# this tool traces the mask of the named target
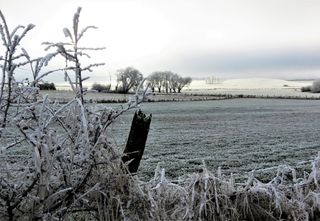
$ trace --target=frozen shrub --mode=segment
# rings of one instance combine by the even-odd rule
[[[7,144],[1,145],[0,164],[0,215],[0,220],[61,220],[67,217],[71,217],[75,214],[82,214],[99,216],[101,220],[119,220],[122,216],[121,211],[122,209],[133,215],[138,212],[143,218],[147,210],[137,211],[136,203],[148,206],[149,202],[142,192],[139,192],[138,183],[132,176],[127,174],[121,164],[121,153],[109,143],[106,130],[116,118],[129,108],[135,107],[135,103],[130,103],[128,108],[112,112],[108,108],[96,111],[94,106],[85,108],[80,99],[76,98],[63,105],[52,103],[46,97],[41,102],[22,110],[9,127],[15,129],[14,137],[6,137]],[[24,150],[23,154],[15,155],[14,152],[19,150],[21,143]],[[141,97],[136,99],[137,103],[141,101]],[[124,204],[124,202],[132,202],[132,204]]]
[[[47,66],[50,60],[58,54],[56,53],[51,53],[41,57],[33,59],[22,46],[22,41],[27,35],[29,31],[33,29],[36,25],[30,24],[26,26],[19,25],[10,30],[4,16],[0,9],[0,35],[2,43],[0,46],[1,50],[0,51],[0,68],[2,72],[0,79],[0,119],[1,127],[5,128],[8,121],[14,118],[13,112],[17,113],[20,111],[8,111],[13,108],[13,103],[18,103],[22,101],[27,103],[31,103],[37,100],[36,96],[38,93],[38,88],[34,86],[46,76],[54,72],[63,70],[65,69],[58,69],[46,71],[42,71],[43,67]],[[30,75],[32,75],[32,79],[30,82],[27,77],[25,82],[17,82],[15,78],[16,69],[30,64]],[[20,109],[19,105],[15,105],[15,109]],[[1,136],[1,130],[0,132],[0,138]]]
[[[49,100],[47,96],[39,99],[35,97],[39,89],[33,87],[41,78],[53,72],[40,73],[40,68],[54,56],[61,53],[68,58],[72,60],[82,55],[79,51],[72,55],[69,50],[64,51],[63,44],[47,44],[51,47],[58,47],[58,51],[50,54],[43,59],[32,60],[25,51],[20,55],[14,55],[16,46],[20,45],[20,41],[34,25],[30,25],[25,28],[21,26],[10,32],[7,27],[4,17],[0,10],[0,31],[1,39],[8,50],[4,58],[0,55],[1,67],[4,76],[1,83],[0,100],[1,108],[0,153],[0,220],[59,220],[68,219],[77,220],[84,217],[103,220],[118,220],[131,215],[148,219],[149,215],[147,209],[139,210],[137,205],[141,205],[145,208],[150,208],[150,203],[144,194],[139,188],[139,182],[126,172],[121,160],[121,153],[110,144],[105,130],[126,110],[136,107],[144,98],[146,91],[137,91],[134,98],[130,100],[127,107],[114,111],[108,108],[98,109],[93,106],[85,108],[82,99],[82,92],[75,91],[77,96],[66,104],[60,104]],[[14,76],[14,68],[28,64],[37,70],[32,71],[33,79],[31,85],[16,84]],[[70,81],[73,86],[82,88],[79,84],[86,79],[81,77],[81,71],[88,71],[101,64],[93,64],[86,67],[67,67],[66,70],[73,70],[77,73],[76,82]],[[74,29],[75,38],[71,36],[69,30],[64,30],[71,39],[79,40],[88,28],[95,28],[91,26],[84,29],[79,33]],[[79,8],[74,17],[74,28],[78,30]],[[18,58],[28,57],[26,61],[19,62]],[[18,29],[24,30],[21,35],[16,34]]]
[[[16,90],[18,86],[16,81],[15,76],[16,69],[29,63],[29,62],[24,59],[23,49],[21,47],[21,42],[30,30],[32,30],[35,26],[32,24],[25,26],[20,25],[11,30],[8,26],[6,20],[1,10],[0,11],[0,34],[1,40],[0,49],[0,66],[2,73],[0,80],[0,121],[1,127],[5,128],[8,120],[11,118],[9,111],[11,107],[13,102],[18,99],[19,95]],[[1,138],[1,131],[0,136]]]
[[[91,89],[94,90],[98,91],[99,92],[103,92],[105,93],[110,92],[111,86],[110,84],[106,85],[95,83],[93,84]]]
[[[56,90],[55,84],[54,83],[50,83],[46,82],[45,83],[41,83],[38,85],[40,90]]]
[[[311,92],[312,88],[312,87],[310,84],[309,86],[305,86],[301,87],[301,92]]]

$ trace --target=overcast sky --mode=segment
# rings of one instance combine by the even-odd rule
[[[171,70],[185,76],[204,77],[213,75],[226,78],[263,77],[292,79],[299,78],[316,78],[320,76],[320,1],[316,0],[183,0],[91,0],[84,1],[75,0],[0,0],[0,8],[5,15],[10,26],[32,23],[37,26],[27,37],[23,43],[33,57],[44,55],[42,41],[60,41],[65,39],[62,31],[64,27],[72,27],[72,17],[78,5],[83,8],[80,18],[80,26],[93,25],[99,26],[99,30],[93,30],[84,38],[83,46],[106,46],[105,52],[92,53],[94,62],[105,62],[107,66],[97,69],[92,76],[92,81],[103,82],[109,80],[109,74],[120,68],[133,66],[140,70],[145,76],[156,70]]]

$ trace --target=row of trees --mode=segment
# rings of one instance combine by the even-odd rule
[[[192,82],[192,78],[188,77],[182,77],[179,75],[170,71],[158,71],[154,72],[147,77],[147,82],[152,90],[152,93],[156,91],[160,93],[162,92],[169,93],[180,93],[183,88],[188,85]],[[144,77],[140,71],[132,67],[126,67],[128,68],[117,70],[117,84],[114,90],[119,93],[127,93],[131,90],[136,90],[137,88],[143,80]],[[95,84],[94,88],[98,86]]]
[[[169,93],[180,93],[183,88],[191,83],[192,79],[189,77],[182,77],[179,75],[170,71],[158,71],[151,74],[147,77],[147,82],[152,90],[152,93],[156,91],[160,93],[162,92]],[[115,92],[120,93],[129,93],[130,90],[135,91],[143,80],[143,76],[140,71],[132,67],[126,67],[128,68],[117,70],[117,84],[115,88]],[[90,89],[100,92],[104,92],[106,93],[111,91],[111,84],[105,84],[94,83]],[[41,90],[56,90],[54,83],[45,82],[43,83],[38,83],[36,86]]]
[[[176,92],[180,93],[182,89],[183,88],[188,85],[193,81],[190,77],[182,77],[179,75],[170,71],[158,71],[153,73],[147,78],[149,82],[153,92],[154,92],[156,88],[158,92],[163,92],[167,93],[172,92],[176,93]]]

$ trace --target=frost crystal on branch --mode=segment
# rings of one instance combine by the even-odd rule
[[[47,50],[51,48],[56,48],[57,53],[64,57],[66,62],[65,79],[70,83],[71,87],[75,94],[75,96],[81,100],[82,104],[84,101],[83,97],[85,92],[83,85],[83,81],[88,78],[83,76],[83,72],[86,71],[92,72],[91,68],[101,66],[105,63],[98,63],[87,65],[86,67],[82,67],[80,60],[80,57],[85,56],[90,59],[90,55],[84,51],[93,50],[102,50],[106,48],[102,47],[93,48],[87,47],[83,47],[79,46],[79,42],[82,38],[85,33],[90,29],[97,29],[97,26],[88,26],[82,29],[82,30],[79,34],[79,22],[81,7],[79,7],[73,17],[73,21],[72,32],[70,29],[66,28],[63,29],[64,36],[70,39],[71,43],[67,42],[68,43],[56,43],[46,42],[42,44],[48,45],[46,49]],[[72,77],[70,72],[67,70],[73,70],[73,77]],[[74,77],[74,81],[70,79]]]
[[[25,27],[20,25],[13,29],[11,35],[6,20],[1,10],[0,11],[0,33],[2,41],[5,48],[5,54],[1,55],[3,63],[0,65],[2,70],[1,82],[0,91],[0,115],[1,127],[5,128],[9,117],[9,110],[11,105],[18,100],[21,94],[18,93],[18,85],[14,77],[16,68],[30,63],[30,58],[26,52],[26,51],[22,49],[22,53],[20,55],[18,51],[20,48],[18,47],[21,41],[26,35],[29,31],[35,27],[33,24],[30,24]],[[27,61],[22,61],[19,59],[23,57],[27,58]],[[18,31],[22,28],[22,32],[19,35]]]

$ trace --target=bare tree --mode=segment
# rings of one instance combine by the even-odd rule
[[[153,72],[150,76],[149,74],[148,81],[154,93],[155,89],[156,88],[157,88],[159,93],[160,93],[162,88],[164,79],[163,78],[163,72],[157,71],[158,72]]]
[[[181,78],[178,74],[174,73],[170,73],[168,83],[169,81],[169,87],[170,93],[172,92],[176,93],[177,91],[179,78]]]
[[[163,73],[163,77],[164,81],[163,82],[163,86],[165,90],[166,93],[169,93],[170,89],[170,79],[173,74],[173,72],[169,71],[164,71]]]
[[[126,67],[128,68],[118,70],[117,76],[117,80],[118,84],[116,88],[116,91],[122,93],[128,93],[131,89],[135,90],[139,85],[143,79],[143,75],[140,72],[140,71],[132,67]]]
[[[178,92],[179,94],[183,88],[188,85],[191,84],[192,80],[192,78],[190,77],[179,77],[177,82],[177,86]]]

